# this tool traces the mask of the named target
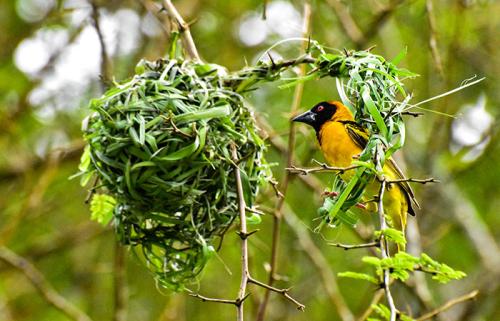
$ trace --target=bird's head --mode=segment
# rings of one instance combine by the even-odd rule
[[[313,127],[316,131],[320,130],[322,125],[327,122],[333,120],[344,120],[349,121],[353,120],[353,116],[346,106],[339,102],[335,101],[328,102],[324,101],[317,104],[309,110],[293,118],[292,121],[297,122],[302,122],[307,124]]]

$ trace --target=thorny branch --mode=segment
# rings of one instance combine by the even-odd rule
[[[237,297],[235,300],[231,300],[215,298],[209,298],[193,292],[190,293],[190,295],[205,302],[211,302],[227,304],[234,304],[237,308],[237,321],[244,321],[244,300],[251,294],[246,292],[248,284],[253,284],[274,292],[280,294],[288,300],[295,304],[299,310],[304,310],[305,306],[291,296],[289,294],[289,289],[279,289],[266,284],[251,277],[249,269],[248,256],[248,237],[252,235],[255,232],[248,232],[246,224],[246,207],[244,197],[240,171],[239,172],[238,161],[236,146],[232,144],[231,148],[235,171],[235,175],[238,198],[238,205],[240,224],[240,229],[238,233],[241,240],[241,278],[240,285]]]
[[[396,321],[397,311],[390,289],[390,273],[388,269],[383,269],[383,286],[390,311],[390,321]],[[381,179],[379,194],[378,192],[378,212],[380,224],[380,230],[383,231],[388,227],[385,218],[383,203],[383,199],[384,193],[386,186],[386,182],[384,178]],[[381,257],[384,259],[389,257],[389,254],[385,237],[381,232],[379,241],[380,243]]]
[[[272,243],[270,268],[268,282],[270,288],[275,281],[275,274],[277,269],[281,223],[283,207],[285,203],[285,197],[288,187],[291,178],[289,172],[286,172],[283,179],[282,186],[282,197],[279,198],[275,210],[273,224],[273,234]],[[310,32],[311,16],[311,4],[305,0],[303,8],[303,16],[302,37],[307,38]],[[287,154],[287,167],[291,166],[294,157],[295,139],[295,131],[294,122],[290,123],[288,142]],[[304,83],[302,82],[295,87],[293,100],[290,112],[295,113],[298,109],[302,100],[302,97],[304,89]],[[265,293],[262,301],[259,307],[257,315],[257,321],[263,321],[270,296],[269,288]],[[301,45],[301,52],[305,55],[309,41],[303,41]],[[304,76],[306,72],[305,65],[303,64],[299,68],[298,76]]]
[[[240,228],[239,235],[241,239],[241,280],[238,295],[236,300],[237,304],[237,321],[244,321],[244,308],[243,304],[246,297],[246,288],[249,281],[248,252],[248,246],[247,237],[248,237],[246,224],[245,201],[243,195],[243,190],[240,171],[238,166],[236,165],[238,161],[236,146],[232,145],[231,147],[235,170],[236,182],[239,203],[238,204],[240,224]]]

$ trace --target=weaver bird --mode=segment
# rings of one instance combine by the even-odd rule
[[[367,130],[355,122],[352,114],[349,109],[340,102],[320,102],[308,111],[292,119],[293,121],[306,123],[314,128],[322,152],[327,161],[331,166],[340,167],[348,167],[357,156],[364,150],[369,138],[369,134]],[[419,208],[412,189],[406,181],[386,185],[383,199],[384,213],[389,216],[392,226],[404,232],[406,224],[407,213],[414,216],[415,214],[412,203]],[[388,180],[400,180],[405,178],[402,172],[391,158],[387,159],[383,168],[383,175]],[[363,200],[373,200],[378,195],[380,188],[380,182],[375,179],[366,186]],[[354,174],[352,170],[344,172],[341,176],[347,183]],[[376,206],[367,206],[368,210],[376,210]]]

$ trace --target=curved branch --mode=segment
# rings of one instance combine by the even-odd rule
[[[48,303],[71,319],[77,321],[92,321],[90,317],[74,305],[67,300],[55,290],[40,271],[30,262],[24,258],[18,255],[6,247],[2,246],[0,249],[0,259],[10,265],[17,269],[25,275],[31,283]]]

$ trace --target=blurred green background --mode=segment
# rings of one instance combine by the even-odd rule
[[[132,255],[126,257],[126,282],[114,282],[122,267],[115,259],[116,250],[113,230],[89,221],[89,208],[84,202],[87,192],[68,177],[76,172],[83,145],[80,128],[88,99],[101,94],[101,46],[94,22],[98,22],[116,81],[132,77],[135,64],[142,58],[153,60],[164,56],[168,47],[169,23],[158,2],[148,0],[126,1],[94,1],[95,11],[87,0],[0,0],[0,243],[2,256],[11,250],[32,263],[61,295],[87,313],[94,320],[116,320],[115,297],[127,283],[127,320],[234,320],[236,311],[232,306],[201,302],[182,293],[176,294],[157,287],[151,275]],[[435,319],[441,320],[500,320],[500,214],[500,143],[498,125],[500,114],[500,87],[497,76],[500,72],[500,2],[491,0],[337,1],[312,1],[312,37],[327,46],[340,49],[365,49],[375,44],[374,52],[390,59],[407,48],[402,65],[421,76],[406,82],[415,103],[459,86],[465,80],[475,76],[487,78],[482,83],[424,105],[424,116],[407,119],[407,142],[397,159],[411,177],[436,177],[442,183],[415,187],[422,208],[416,219],[410,218],[408,233],[410,254],[423,252],[468,274],[468,278],[442,286],[421,275],[393,287],[398,307],[417,317],[453,298],[479,288],[478,299],[455,306]],[[307,306],[303,313],[281,297],[272,293],[266,320],[348,320],[350,316],[359,317],[368,307],[376,289],[365,282],[334,278],[337,272],[348,270],[363,271],[360,258],[368,253],[364,250],[346,251],[328,246],[324,239],[346,243],[362,242],[349,228],[327,229],[320,235],[313,233],[317,208],[321,205],[321,188],[314,190],[295,177],[287,193],[278,264],[279,287],[292,287],[291,294]],[[280,40],[301,37],[303,1],[267,1],[266,20],[261,19],[265,1],[181,0],[173,2],[191,26],[191,30],[202,59],[236,70],[256,62],[266,49]],[[43,299],[25,275],[0,259],[0,320],[71,320]],[[272,170],[279,182],[283,176],[287,156],[279,146],[286,146],[294,88],[279,90],[275,84],[264,85],[249,97],[259,117],[269,124],[269,161],[278,163]],[[239,284],[239,238],[231,231],[217,257],[212,259],[193,289],[210,297],[235,298]],[[250,268],[256,279],[267,280],[272,234],[273,212],[277,201],[268,187],[261,195],[262,209],[267,212],[257,234],[250,238]],[[314,166],[312,159],[324,161],[317,151],[314,132],[298,125],[295,165]],[[338,98],[333,79],[306,82],[301,107],[305,110],[319,101]],[[275,59],[297,57],[301,41],[294,40],[278,45],[270,52]],[[264,291],[251,285],[245,313],[253,319]],[[315,183],[326,187],[332,176],[317,174]],[[369,235],[372,225],[359,226],[359,233]],[[348,307],[341,318],[338,306]],[[454,115],[448,118],[432,111]]]

